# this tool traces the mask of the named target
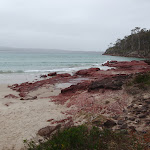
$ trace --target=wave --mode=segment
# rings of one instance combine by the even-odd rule
[[[73,67],[71,68],[62,68],[56,69],[42,70],[26,70],[25,73],[38,73],[51,72],[70,72],[82,69],[82,68],[85,69],[85,67]],[[89,67],[88,66],[88,68],[89,68]]]
[[[41,70],[26,70],[25,73],[39,73],[52,72],[65,73],[63,72],[73,73],[79,70],[92,68],[97,67],[101,69],[102,70],[106,70],[110,68],[111,67],[103,66],[102,65],[103,63],[99,64],[94,64],[86,66],[79,66],[81,67],[77,66],[79,67],[75,66],[77,67],[73,66],[75,67],[60,68],[53,69]]]
[[[22,70],[12,71],[14,70],[0,70],[0,74],[11,73],[24,73],[24,71]]]
[[[91,68],[92,66],[92,68],[97,67],[101,69],[102,70],[106,70],[110,68],[111,67],[103,66],[101,65],[104,63],[96,63],[94,64],[88,65],[86,66],[82,64],[79,66],[74,65],[72,66],[73,65],[64,68],[60,68],[48,69],[43,69],[43,70],[41,69],[37,70],[39,69],[31,70],[23,70],[25,71],[21,70],[15,70],[17,71],[11,70],[0,70],[0,74],[11,73],[42,73],[55,72],[60,73],[64,73],[68,72],[66,73],[71,73],[71,74],[79,70]]]

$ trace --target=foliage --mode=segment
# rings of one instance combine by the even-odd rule
[[[116,43],[113,45],[112,43],[110,44],[108,49],[106,50],[105,54],[115,55],[124,56],[128,56],[145,57],[150,57],[150,30],[145,29],[140,29],[140,27],[134,27],[136,28],[131,30],[131,35],[127,36],[126,36],[122,39],[117,39]]]
[[[140,74],[135,77],[133,81],[133,83],[138,83],[138,84],[142,83],[148,85],[150,85],[150,73],[143,73],[145,74]]]
[[[26,144],[28,144],[28,150],[128,150],[126,149],[135,150],[143,150],[144,148],[143,144],[139,143],[135,137],[131,136],[125,132],[121,131],[115,132],[107,129],[101,130],[99,128],[95,127],[89,130],[87,127],[88,126],[80,125],[82,126],[73,127],[66,129],[65,129],[62,131],[58,131],[58,133],[54,134],[50,139],[45,142],[41,143],[38,145],[36,145],[33,141],[29,142],[30,141],[25,141]]]
[[[140,92],[139,90],[142,90],[141,92],[143,92],[143,89],[145,91],[145,90],[149,90],[150,87],[150,72],[146,72],[146,73],[139,73],[131,79],[126,83],[127,87],[129,87],[127,88],[127,91],[132,94],[134,93],[134,94],[136,94]],[[138,88],[139,90],[136,89]],[[135,88],[135,87],[137,87]],[[128,88],[130,88],[128,89]],[[132,90],[131,90],[132,89]]]

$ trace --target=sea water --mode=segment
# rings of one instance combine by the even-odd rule
[[[109,68],[101,65],[106,62],[111,60],[124,61],[139,60],[139,58],[131,58],[114,56],[102,55],[102,52],[84,52],[62,51],[32,51],[21,51],[16,50],[18,51],[0,51],[0,83],[10,83],[8,84],[19,83],[28,81],[32,81],[35,79],[39,79],[39,78],[41,74],[45,74],[51,72],[64,73],[68,73],[72,74],[78,70],[85,69],[92,67],[98,67],[105,70]]]

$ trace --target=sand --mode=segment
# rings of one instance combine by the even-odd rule
[[[54,86],[48,87],[39,88],[39,89],[30,93],[31,96],[37,95],[39,97],[35,100],[27,100],[21,101],[20,99],[4,98],[5,95],[12,94],[18,96],[18,93],[8,88],[6,84],[2,84],[4,85],[0,85],[0,150],[6,150],[10,149],[10,150],[14,149],[17,150],[24,149],[23,146],[24,148],[23,140],[27,139],[29,140],[32,138],[36,138],[37,136],[37,131],[42,128],[46,126],[50,125],[50,122],[47,122],[47,120],[52,119],[60,120],[66,117],[65,115],[60,112],[67,110],[66,106],[61,105],[57,105],[52,102],[51,102],[50,98],[45,98],[50,96],[57,95],[60,93],[60,88]]]

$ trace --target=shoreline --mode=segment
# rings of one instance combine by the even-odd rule
[[[135,121],[139,119],[137,115],[135,116],[132,112],[135,103],[139,108],[142,108],[139,101],[143,98],[148,99],[150,98],[150,94],[145,92],[141,93],[140,89],[133,88],[132,90],[125,86],[125,83],[138,73],[145,73],[150,71],[150,65],[142,61],[121,62],[113,61],[109,61],[104,64],[104,66],[113,67],[105,71],[98,68],[91,68],[77,71],[73,76],[67,73],[62,74],[52,73],[45,75],[45,77],[33,82],[27,82],[19,84],[15,84],[8,87],[4,84],[0,86],[1,91],[0,98],[0,126],[1,124],[0,146],[4,149],[11,149],[14,145],[14,149],[19,150],[24,147],[23,140],[28,139],[28,140],[33,139],[37,141],[43,137],[38,135],[38,131],[42,128],[49,126],[55,127],[60,124],[63,127],[68,127],[72,125],[79,125],[85,123],[89,125],[95,125],[95,123],[99,122],[99,127],[102,128],[107,120],[111,120],[117,124],[113,126],[114,131],[122,128],[126,129],[132,126],[138,131],[148,130],[150,128],[144,126],[149,117],[149,116],[142,117],[140,125]],[[135,100],[135,95],[130,94],[127,90],[131,91],[140,92],[136,95],[137,103]],[[144,111],[149,111],[146,107]],[[135,113],[140,110],[134,110]],[[134,119],[133,122],[130,118]]]

